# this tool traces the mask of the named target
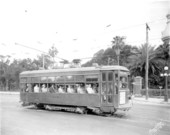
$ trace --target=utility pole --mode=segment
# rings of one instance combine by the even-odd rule
[[[148,95],[149,97],[148,92],[148,62],[149,64],[148,59],[148,30],[150,30],[150,29],[147,23],[146,24],[146,62],[145,75],[145,84],[146,96],[146,100],[148,100]]]
[[[110,63],[110,57],[108,55],[108,64],[107,65],[111,64]]]

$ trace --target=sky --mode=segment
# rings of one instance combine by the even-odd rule
[[[0,0],[0,55],[10,55],[12,59],[34,58],[42,53],[40,51],[47,52],[54,45],[58,50],[58,57],[71,61],[74,59],[88,58],[101,49],[105,49],[112,46],[111,45],[112,38],[116,36],[125,36],[125,43],[135,46],[139,46],[145,43],[146,37],[146,27],[145,25],[147,22],[150,28],[149,35],[149,44],[156,47],[162,43],[161,37],[161,33],[165,28],[167,20],[166,16],[170,9],[170,0]],[[82,59],[82,61],[86,61],[90,59]],[[41,50],[37,51],[29,48]]]

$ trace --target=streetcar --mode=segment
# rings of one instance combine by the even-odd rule
[[[63,69],[40,70],[26,71],[20,73],[20,100],[23,105],[35,105],[39,108],[53,109],[60,110],[69,110],[81,113],[87,113],[88,110],[92,111],[98,114],[108,113],[113,114],[118,110],[128,111],[132,107],[130,94],[129,85],[128,81],[129,71],[126,67],[120,66],[96,66],[94,67],[67,68]]]

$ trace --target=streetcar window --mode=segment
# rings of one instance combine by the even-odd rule
[[[25,92],[33,92],[32,85],[33,84],[26,84],[26,88]]]
[[[89,82],[93,82],[98,81],[98,78],[86,78],[86,81]]]
[[[50,93],[54,93],[58,91],[57,90],[55,86],[56,85],[52,83],[50,84],[49,85],[49,91]]]
[[[55,77],[48,77],[48,82],[50,83],[54,83],[55,81]]]
[[[106,83],[102,83],[102,90],[101,94],[106,94]]]
[[[112,94],[113,92],[113,85],[114,84],[110,83],[108,85],[108,94]]]
[[[44,93],[48,92],[48,84],[45,83],[43,84],[38,85],[39,91],[44,92]],[[35,85],[34,88],[36,87]]]
[[[64,82],[64,76],[57,76],[56,79],[57,82]]]
[[[86,81],[87,82],[97,82],[98,80],[98,76],[96,75],[87,75],[86,77],[85,75]]]
[[[47,83],[48,81],[47,77],[41,77],[40,80],[41,83]]]
[[[108,77],[108,81],[113,81],[113,73],[111,72],[109,72]]]
[[[39,83],[40,82],[40,78],[38,77],[32,77],[31,80],[32,83]]]
[[[108,95],[108,103],[113,103],[113,96],[112,95]]]
[[[68,76],[65,77],[66,81],[73,82],[74,82],[74,76],[70,76],[72,75]]]
[[[119,82],[120,88],[127,88],[128,86],[127,77],[123,76],[121,76],[120,79],[120,84]]]
[[[94,94],[98,93],[98,84],[92,83],[86,83],[86,90],[88,94]]]
[[[77,93],[82,94],[88,93],[87,92],[86,88],[85,83],[76,83],[76,89]]]
[[[76,93],[76,86],[73,84],[67,84],[66,87],[67,93]]]
[[[99,93],[99,83],[93,83],[92,85],[92,89],[94,89],[95,93]]]
[[[27,77],[27,83],[31,83],[31,77]]]
[[[75,82],[84,82],[84,75],[76,75],[75,78]]]
[[[27,83],[27,79],[28,78],[24,77],[20,79],[20,83]]]
[[[106,73],[102,73],[102,81],[106,81]]]
[[[58,85],[58,92],[61,93],[66,93],[66,88],[64,84],[60,84],[62,85]]]
[[[115,94],[118,94],[118,75],[119,74],[115,73],[115,85],[114,83],[115,90]]]
[[[33,89],[35,93],[39,93],[40,91],[40,89],[39,84],[34,84]]]

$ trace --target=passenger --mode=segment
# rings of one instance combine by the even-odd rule
[[[58,92],[59,86],[56,84],[55,83],[54,89],[56,93]]]
[[[84,94],[86,93],[84,88],[82,87],[80,86],[82,85],[78,85],[77,92],[77,93]]]
[[[26,88],[27,86],[26,91],[27,92],[31,92],[31,84],[27,84]]]
[[[89,95],[90,94],[95,94],[95,91],[92,89],[90,84],[86,86],[88,87],[86,88]]]
[[[116,80],[115,83],[116,94],[118,94],[118,80]]]
[[[67,92],[70,93],[75,93],[74,89],[69,85],[67,89]]]
[[[50,94],[51,93],[55,93],[54,85],[52,84],[50,88],[49,89]]]
[[[47,92],[47,89],[44,83],[42,86],[42,90],[41,88],[42,92]]]
[[[58,90],[59,93],[65,93],[65,92],[62,86],[60,86]]]
[[[98,93],[98,84],[96,83],[97,84],[93,84],[93,89],[95,93]]]
[[[34,92],[37,93],[39,93],[39,88],[37,84],[36,84],[34,88]]]

